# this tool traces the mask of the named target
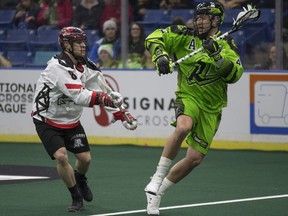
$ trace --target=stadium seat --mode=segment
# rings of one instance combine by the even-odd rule
[[[6,31],[2,29],[0,29],[0,40],[4,40],[6,37]]]
[[[88,29],[86,30],[85,30],[87,37],[87,45],[91,48],[93,46],[94,42],[98,40],[100,38],[99,35],[99,31],[97,30],[92,29]]]
[[[32,63],[26,64],[27,67],[46,67],[47,63],[52,57],[53,56],[56,54],[58,54],[58,52],[52,51],[36,51]]]
[[[9,29],[7,30],[6,31],[6,36],[5,40],[23,41],[30,42],[28,41],[35,40],[36,36],[36,32],[35,30],[23,29]]]
[[[3,10],[4,9],[0,10],[0,29],[8,29],[12,27],[13,25],[13,19],[15,15],[16,11],[15,9],[9,9]]]
[[[32,52],[26,51],[8,51],[7,53],[7,57],[11,62],[13,67],[22,67],[32,62],[33,58]]]
[[[37,35],[34,40],[31,40],[28,44],[29,49],[34,52],[39,51],[59,51],[58,38],[59,29],[38,29],[37,31]]]
[[[171,12],[171,16],[172,22],[174,18],[177,17],[181,17],[183,18],[185,22],[189,20],[189,19],[193,19],[194,17],[194,10],[192,9],[173,9]]]
[[[2,38],[0,42],[0,50],[5,51],[28,51],[28,47],[27,44],[30,40],[34,39],[35,35],[35,31],[34,30],[20,29],[6,29],[4,34],[0,37]],[[0,30],[0,32],[3,31],[5,30]]]
[[[144,29],[148,28],[153,29],[159,28],[161,23],[170,22],[171,22],[171,12],[167,10],[153,9],[147,9],[145,15],[143,19],[143,21],[138,21],[144,28]]]
[[[27,42],[25,41],[18,41],[8,40],[10,41],[4,40],[0,40],[0,51],[8,52],[9,51],[28,51]]]

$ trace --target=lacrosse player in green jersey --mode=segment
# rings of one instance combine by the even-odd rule
[[[195,29],[190,29],[183,25],[170,26],[165,29],[158,29],[153,32],[146,38],[145,45],[147,49],[151,54],[159,75],[173,73],[172,59],[175,61],[200,48],[203,47],[203,50],[177,65],[178,72],[175,109],[176,121],[173,125],[175,126],[175,130],[167,141],[158,164],[156,170],[149,183],[145,188],[145,192],[147,197],[147,213],[150,215],[160,215],[159,208],[160,202],[166,190],[181,180],[190,173],[193,169],[199,165],[207,153],[217,130],[221,119],[222,108],[227,105],[227,85],[232,84],[238,81],[243,73],[243,69],[236,46],[232,38],[229,36],[225,39],[214,40],[221,34],[218,28],[222,23],[224,18],[224,9],[219,3],[205,2],[197,5],[195,12],[194,23]],[[185,157],[177,163],[170,169],[172,161],[176,157],[185,138],[188,145],[187,153]]]

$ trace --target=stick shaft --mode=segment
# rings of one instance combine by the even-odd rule
[[[109,86],[105,80],[104,76],[99,72],[97,76],[97,80],[99,85],[101,89],[109,95],[111,94],[112,90]],[[131,123],[131,119],[127,116],[125,110],[126,112],[126,110],[123,105],[123,104],[119,107],[118,107],[124,116],[125,120],[129,123]]]
[[[200,52],[203,50],[203,47],[201,47],[183,57],[174,62],[173,62],[172,66],[174,67],[191,57]],[[225,38],[233,32],[235,31],[229,31],[217,37],[216,40],[219,40]]]

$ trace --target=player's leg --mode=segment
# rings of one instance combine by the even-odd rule
[[[90,150],[86,152],[82,152],[82,153],[75,154],[76,158],[77,158],[76,163],[75,177],[77,184],[77,185],[82,194],[84,199],[89,202],[93,200],[93,195],[91,190],[89,186],[88,185],[88,181],[86,176],[91,160]]]
[[[152,177],[150,183],[146,186],[145,191],[149,191],[150,193],[154,193],[156,194],[160,186],[170,167],[172,160],[174,160],[178,153],[180,149],[182,143],[185,138],[190,131],[192,127],[192,121],[191,117],[184,115],[182,115],[177,118],[177,125],[174,131],[167,141],[166,145],[165,145],[163,150],[162,155],[157,166],[155,174]]]
[[[59,149],[53,155],[57,162],[57,170],[59,175],[62,179],[67,187],[71,194],[72,200],[72,206],[68,207],[67,211],[72,212],[79,211],[83,206],[83,198],[80,192],[77,187],[76,182],[74,175],[74,171],[71,165],[69,164],[68,159],[66,148],[63,147]]]
[[[192,127],[193,123],[191,117],[184,115],[180,115],[177,119],[177,124],[176,128],[168,140],[165,146],[158,164],[156,171],[152,177],[150,183],[145,187],[145,191],[147,199],[147,214],[159,215],[159,207],[161,200],[161,194],[159,194],[159,187],[163,184],[163,180],[168,172],[173,159],[176,157],[180,149],[182,143],[185,138],[190,131]]]
[[[75,173],[74,173],[78,189],[79,189],[84,199],[85,200],[89,202],[93,200],[93,195],[91,190],[87,183],[88,183],[87,179],[86,174],[88,171],[91,162],[91,158],[90,149],[86,135],[84,129],[80,123],[76,128],[70,129],[67,134],[66,140],[66,144],[67,150],[68,150],[74,154],[76,158],[76,168]]]
[[[55,128],[41,121],[33,119],[38,135],[51,159],[57,161],[57,170],[59,175],[62,179],[66,185],[71,194],[72,200],[72,205],[66,210],[71,211],[76,211],[80,210],[83,206],[83,200],[82,196],[78,190],[75,179],[73,169],[69,163],[68,158],[67,152],[65,146],[65,142],[63,137],[65,136],[65,130]]]

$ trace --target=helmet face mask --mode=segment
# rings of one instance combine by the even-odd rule
[[[202,2],[204,3],[199,3],[196,8],[195,13],[194,22],[196,26],[196,29],[198,29],[198,34],[204,37],[204,38],[207,36],[211,29],[216,27],[222,23],[224,19],[224,10],[222,6],[217,2]],[[210,23],[210,27],[207,27],[207,26],[208,21]],[[198,19],[201,19],[201,21],[197,22]],[[204,26],[205,24],[206,26],[205,28]]]
[[[86,57],[86,47],[87,38],[86,34],[82,29],[75,27],[64,27],[59,33],[58,37],[58,41],[63,51],[67,51],[71,54],[77,59]],[[85,52],[81,51],[82,48],[81,47],[84,42],[85,45],[84,50]],[[68,42],[71,48],[67,49],[67,44]]]
[[[220,3],[216,2],[204,2],[199,4],[198,4],[196,8],[195,15],[195,19],[197,16],[198,15],[202,14],[207,15],[211,15],[211,19],[212,19],[216,16],[218,16],[220,19],[219,25],[220,23],[221,25],[224,19],[224,10]]]

